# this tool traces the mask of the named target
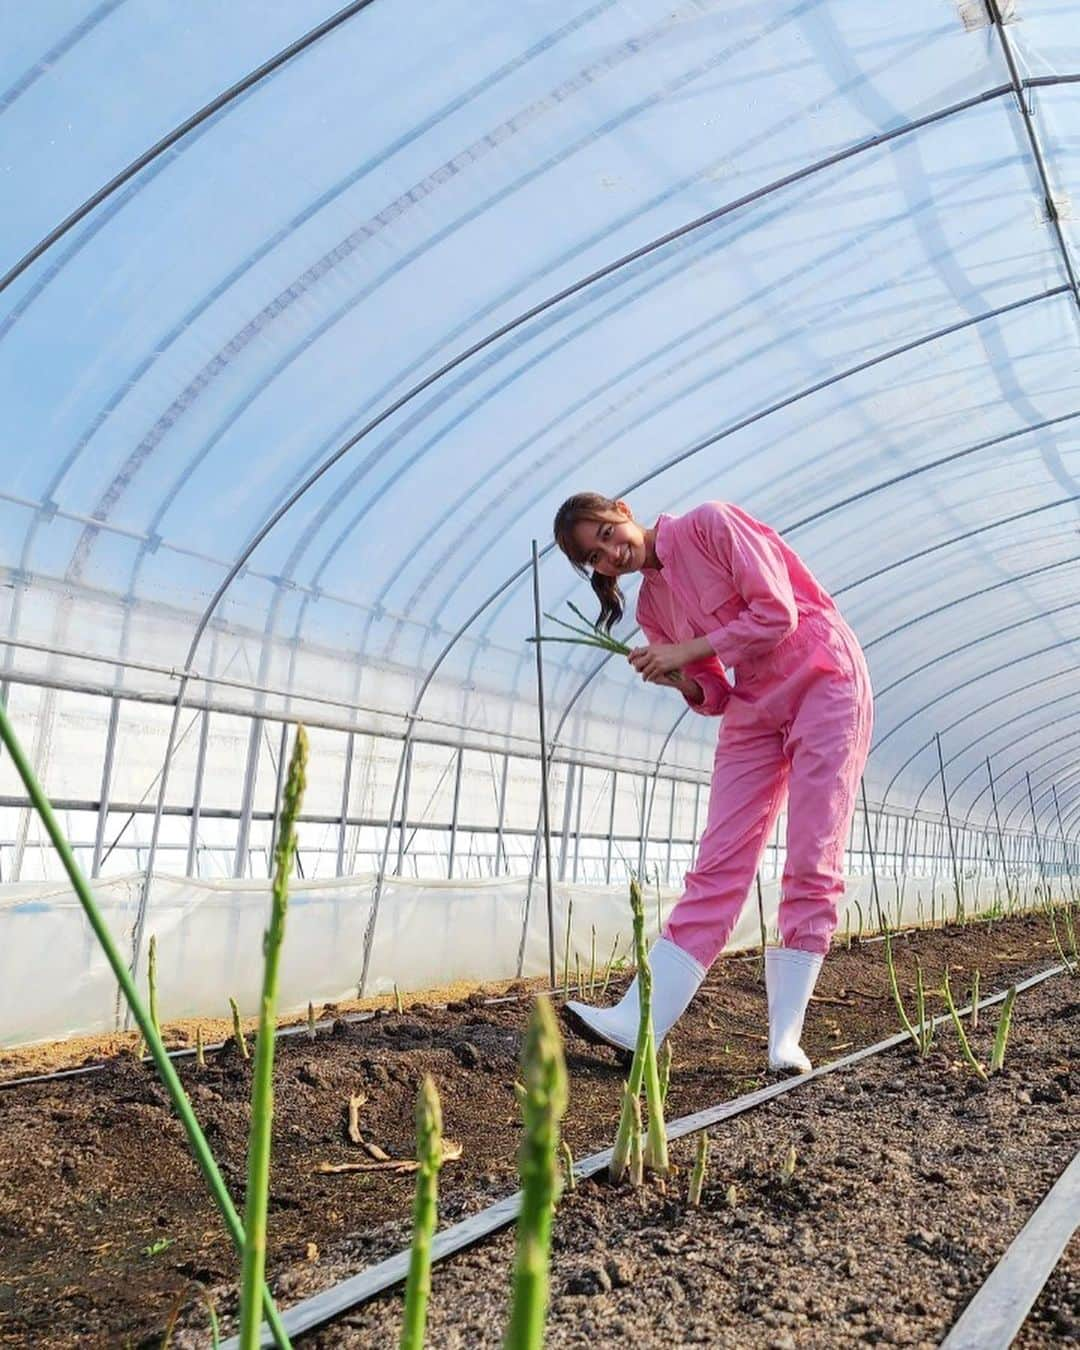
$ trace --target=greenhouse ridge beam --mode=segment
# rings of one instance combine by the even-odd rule
[[[1009,72],[1013,89],[1043,192],[1045,208],[1054,232],[1059,253],[1070,285],[1078,316],[1080,318],[1080,294],[1072,261],[1061,226],[1060,216],[1048,175],[1045,158],[1031,111],[1024,96],[1024,83],[1017,68],[1014,51],[1003,22],[998,0],[984,0],[994,26]]]
[[[28,267],[110,196],[143,169],[193,130],[303,51],[369,5],[374,0],[353,0],[350,4],[298,39],[217,96],[139,156],[62,221],[20,259],[0,280],[0,293],[7,289]]]

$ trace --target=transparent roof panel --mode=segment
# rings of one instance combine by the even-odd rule
[[[978,6],[919,0],[902,8],[841,3],[483,3],[402,13],[382,0],[337,10],[318,3],[176,10],[141,0],[8,8],[0,19],[0,160],[5,188],[0,267],[0,377],[8,433],[0,505],[0,625],[8,670],[168,694],[190,661],[196,695],[234,710],[305,711],[398,734],[413,707],[445,732],[500,746],[536,743],[530,544],[546,548],[557,503],[582,488],[627,496],[644,521],[714,498],[733,499],[784,531],[834,594],[867,647],[879,700],[867,786],[901,804],[939,801],[928,747],[939,730],[956,779],[1013,735],[1028,694],[1069,715],[1076,626],[1080,301],[1075,288],[1079,47],[1071,3],[1008,4],[1002,33]],[[551,720],[562,743],[597,761],[708,767],[716,726],[636,683],[625,664],[550,645],[544,652]],[[17,272],[22,258],[142,155],[217,99],[218,105]],[[541,569],[545,608],[592,599],[560,556],[546,552]],[[1041,763],[1034,713],[1026,760]]]

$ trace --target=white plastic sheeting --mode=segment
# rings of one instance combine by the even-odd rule
[[[212,709],[229,754],[206,753],[219,821],[229,821],[238,877],[257,875],[269,836],[281,718],[382,738],[370,814],[395,817],[401,740],[409,727],[513,757],[501,805],[536,819],[536,702],[531,648],[530,540],[546,541],[558,501],[581,488],[627,496],[642,521],[721,496],[783,529],[838,601],[866,647],[876,692],[876,733],[865,780],[873,807],[942,813],[938,732],[956,819],[992,826],[985,761],[992,760],[1007,826],[1073,846],[1080,823],[1077,530],[1080,507],[1080,155],[1080,14],[1075,0],[756,0],[531,0],[403,7],[388,0],[164,6],[156,0],[60,0],[0,11],[0,401],[0,691],[23,712],[31,756],[65,791],[89,839],[114,771],[125,784],[122,801],[197,815],[199,726],[164,767],[169,704]],[[715,727],[593,652],[547,649],[548,723],[567,759],[638,773],[662,758],[690,776],[709,770]],[[22,878],[33,829],[0,765],[0,885]],[[158,702],[155,740],[108,757],[109,694]],[[320,822],[361,817],[337,752],[312,759]],[[197,873],[200,856],[170,813],[139,865]],[[559,555],[544,554],[541,580],[547,609],[588,596]],[[82,737],[72,698],[96,700]]]
[[[543,886],[521,876],[484,882],[388,882],[384,895],[371,964],[378,975],[369,982],[368,995],[436,989],[457,981],[488,982],[543,975],[548,971],[548,920]],[[8,886],[0,898],[0,1044],[11,1045],[74,1034],[113,1031],[117,1004],[117,986],[72,891],[44,882]],[[228,1017],[231,996],[246,1016],[257,1013],[262,971],[262,939],[268,907],[267,886],[250,883],[210,884],[157,876],[153,885],[151,930],[157,937],[158,998],[161,1018]],[[279,1008],[285,1012],[356,997],[374,878],[300,884],[291,898],[279,988]],[[633,948],[626,888],[559,884],[553,890],[559,981],[565,972],[567,921],[570,917],[569,974],[603,972],[617,944],[617,960],[625,960]],[[892,925],[914,926],[956,914],[952,879],[940,875],[880,880],[880,901]],[[95,891],[106,921],[124,951],[129,949],[142,878],[136,873],[103,882]],[[876,907],[870,877],[850,878],[838,935],[876,932]],[[726,951],[761,947],[757,903],[752,897],[740,917]],[[1006,905],[1004,891],[985,878],[966,896],[966,912],[998,911]],[[647,931],[654,932],[680,894],[673,888],[646,889]],[[776,940],[777,882],[763,884],[763,908],[769,940]],[[1012,879],[1017,904],[1031,903],[1035,877]],[[528,922],[522,947],[522,926],[528,898]]]

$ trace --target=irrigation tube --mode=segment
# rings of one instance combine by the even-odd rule
[[[968,1305],[941,1346],[939,1350],[1008,1350],[1080,1221],[1080,1156],[1078,1152],[1009,1247],[1002,1259]]]
[[[290,1336],[295,1338],[324,1324],[405,1280],[411,1252],[408,1248],[295,1305],[283,1314],[283,1322]],[[911,1038],[906,1030],[797,1077],[788,1078],[726,1102],[667,1123],[666,1132],[669,1141],[689,1135],[746,1112],[821,1077],[903,1044]],[[513,1223],[519,1214],[522,1195],[519,1190],[484,1210],[439,1232],[432,1241],[431,1259],[433,1263],[460,1252]],[[609,1148],[574,1163],[574,1175],[577,1180],[593,1176],[608,1166],[613,1150]],[[1060,963],[1015,985],[1019,993],[1065,971]],[[979,1001],[980,1010],[1005,1000],[1007,990]],[[240,1350],[236,1337],[222,1343],[222,1350]],[[935,1026],[951,1021],[950,1014],[946,1013],[932,1019]],[[274,1343],[264,1335],[260,1345],[270,1347]],[[960,1017],[971,1012],[970,1004],[959,1010]]]

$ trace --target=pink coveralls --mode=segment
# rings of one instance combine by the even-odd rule
[[[649,643],[675,643],[705,636],[716,654],[683,667],[701,685],[705,700],[692,708],[701,715],[723,716],[714,763],[707,822],[694,868],[686,873],[684,892],[671,915],[664,935],[707,967],[725,945],[745,901],[786,793],[788,797],[787,854],[778,919],[784,946],[822,954],[828,951],[843,890],[843,856],[872,727],[872,695],[863,653],[832,600],[794,553],[774,531],[731,504],[710,500],[680,517],[659,516],[654,545],[661,569],[645,569],[635,614]],[[735,669],[734,689],[725,678],[724,666]]]

